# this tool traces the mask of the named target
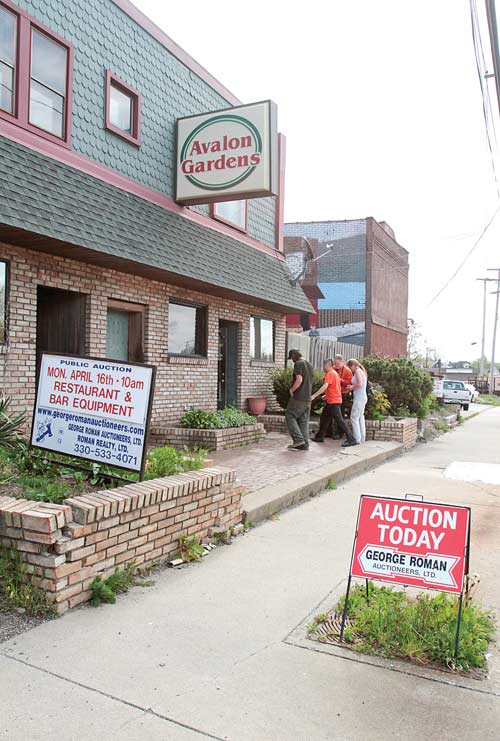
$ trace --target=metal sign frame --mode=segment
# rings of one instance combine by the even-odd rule
[[[408,502],[412,496],[418,496],[420,502],[430,505],[435,505],[441,507],[448,505],[439,502],[428,502],[418,495],[413,495],[407,494],[405,498],[385,497],[364,494],[360,496],[351,556],[346,590],[339,640],[343,642],[344,633],[348,610],[348,604],[352,578],[364,578],[352,573],[352,569],[356,547],[361,509],[363,499],[387,499],[396,502]],[[455,641],[454,654],[457,658],[462,613],[464,589],[469,573],[470,545],[471,515],[471,508],[460,505],[449,505],[457,509],[462,509],[468,512],[467,525],[466,543],[464,547],[464,569],[462,587],[462,591],[459,593],[433,587],[427,587],[410,583],[402,585],[418,589],[424,589],[430,591],[437,591],[457,595],[459,599],[457,626]],[[366,598],[368,603],[369,595],[368,584],[369,580],[378,581],[392,584],[394,587],[394,582],[389,579],[376,576],[372,576],[366,579]],[[399,585],[403,582],[397,582]]]

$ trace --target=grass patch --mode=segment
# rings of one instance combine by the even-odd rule
[[[476,403],[483,404],[487,404],[495,406],[500,406],[500,396],[495,395],[491,394],[481,394],[478,398]]]
[[[365,585],[356,585],[350,594],[348,615],[351,621],[345,632],[345,639],[356,651],[380,655],[389,658],[407,658],[422,664],[432,664],[457,671],[465,672],[475,668],[483,668],[486,663],[485,651],[495,632],[492,616],[470,601],[464,600],[461,625],[458,656],[454,659],[454,648],[458,614],[458,598],[442,593],[436,596],[423,593],[412,599],[405,591],[397,591],[387,587],[378,587],[369,581],[369,599],[367,603]],[[344,596],[335,609],[340,613],[344,608]]]
[[[450,428],[447,422],[439,420],[435,420],[434,422],[433,420],[433,425],[436,430],[440,432],[446,433],[449,432]]]
[[[0,602],[8,608],[23,608],[30,614],[34,616],[44,616],[53,614],[52,608],[48,602],[45,593],[30,583],[25,564],[18,552],[2,547],[0,551]]]

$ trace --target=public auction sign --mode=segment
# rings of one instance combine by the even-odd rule
[[[269,100],[248,105],[177,119],[176,201],[186,205],[278,195],[277,148],[278,142],[276,105]]]
[[[135,471],[142,471],[146,448],[146,444],[154,381],[154,367],[150,366],[83,357],[66,356],[44,353],[41,360],[36,403],[34,411],[31,444],[43,449]]]
[[[382,498],[364,495],[360,499],[359,511],[351,565],[351,575],[422,588],[428,588],[453,593],[463,593],[464,575],[467,571],[470,518],[470,508],[403,499]]]

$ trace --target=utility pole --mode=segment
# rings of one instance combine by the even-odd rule
[[[497,290],[492,293],[496,293],[496,305],[495,309],[493,333],[492,354],[490,368],[489,389],[489,393],[492,394],[494,390],[495,355],[496,345],[496,338],[498,321],[500,290],[500,268],[495,269],[488,269],[488,270],[497,272],[497,276],[496,280],[497,284]]]
[[[496,282],[496,279],[490,278],[479,278],[475,280],[483,282],[483,311],[482,334],[481,351],[480,366],[479,375],[482,379],[485,373],[485,339],[486,317],[486,294],[487,282]]]
[[[485,0],[485,7],[488,24],[488,28],[490,39],[492,60],[493,66],[498,105],[500,111],[500,50],[496,13],[495,0]]]

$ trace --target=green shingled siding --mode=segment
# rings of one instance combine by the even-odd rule
[[[73,99],[73,149],[150,188],[154,189],[170,197],[174,197],[175,121],[179,117],[228,106],[227,102],[213,89],[183,65],[161,45],[117,7],[111,0],[17,0],[17,5],[72,43],[75,49]],[[142,94],[142,144],[140,150],[104,129],[104,74],[109,68]],[[272,247],[275,242],[275,202],[273,198],[249,200],[249,234]],[[189,10],[186,6],[186,18],[188,22]]]

